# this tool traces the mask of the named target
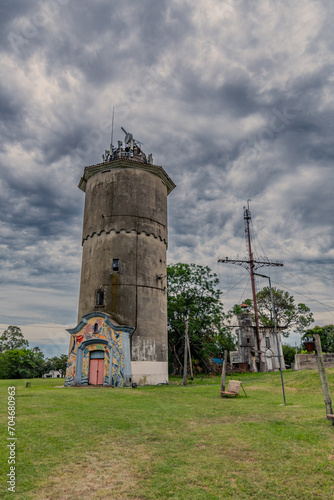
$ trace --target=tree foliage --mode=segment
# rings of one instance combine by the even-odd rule
[[[323,352],[330,353],[334,353],[334,325],[330,324],[331,325],[326,325],[322,327],[316,326],[312,329],[307,330],[301,339],[304,340],[309,337],[313,337],[314,334],[319,334],[322,348]]]
[[[194,264],[178,263],[167,267],[168,297],[168,339],[171,365],[174,374],[181,373],[184,351],[185,320],[188,316],[188,331],[192,357],[196,365],[206,372],[210,370],[209,358],[225,348],[229,350],[234,349],[234,341],[232,336],[223,324],[224,318],[223,305],[220,299],[221,293],[218,287],[219,280],[216,274],[212,272],[210,268]]]
[[[295,358],[296,350],[295,348],[289,345],[285,344],[283,344],[282,347],[284,359],[286,366],[290,366],[295,362]]]
[[[29,343],[24,337],[19,327],[10,325],[3,333],[0,337],[0,379],[17,378],[27,378],[40,377],[45,373],[51,370],[59,370],[64,377],[66,371],[67,355],[63,354],[58,357],[54,356],[53,358],[45,360],[44,355],[37,346],[33,349],[28,349]]]
[[[51,370],[55,370],[61,372],[62,376],[64,377],[65,375],[68,356],[62,353],[59,357],[55,356],[46,360],[45,365],[44,372],[46,373],[50,371]]]
[[[32,378],[41,376],[44,370],[45,362],[43,353],[34,351],[29,349],[14,349],[8,350],[0,354],[0,378],[3,379]]]
[[[24,337],[22,333],[20,328],[16,326],[10,325],[2,334],[0,337],[0,352],[4,352],[9,350],[18,349],[22,349],[28,348],[29,344],[27,340]]]
[[[296,304],[294,297],[285,291],[272,287],[274,306],[277,324],[282,330],[283,336],[288,337],[290,332],[287,330],[292,330],[298,333],[303,333],[308,326],[314,321],[312,312],[310,310],[305,304],[301,303]],[[274,322],[272,314],[272,305],[269,287],[265,287],[257,293],[257,301],[259,317],[259,321],[262,326],[273,328],[274,326]],[[253,308],[253,301],[248,298],[245,302]]]

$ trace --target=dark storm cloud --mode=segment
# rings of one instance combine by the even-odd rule
[[[7,49],[10,45],[10,42],[7,35],[11,32],[10,28],[13,21],[19,16],[27,16],[31,12],[32,4],[31,2],[27,2],[24,0],[13,0],[10,2],[2,2],[0,5],[0,39],[2,48],[6,43]]]
[[[12,32],[6,29],[7,35],[15,33],[23,39],[17,46],[17,55],[23,62],[35,55],[38,50],[43,57],[48,71],[51,77],[60,69],[69,68],[78,68],[88,83],[94,84],[95,89],[103,86],[112,79],[120,79],[126,74],[128,79],[138,71],[138,67],[153,64],[168,47],[177,43],[178,38],[182,37],[188,23],[186,9],[177,8],[166,27],[166,12],[169,8],[169,2],[165,1],[156,2],[152,0],[147,0],[139,3],[127,2],[98,2],[91,8],[91,3],[83,1],[79,3],[70,1],[50,11],[42,4],[27,12],[16,11],[17,24],[14,23],[15,18],[12,14]],[[45,21],[37,24],[38,14],[45,15]],[[14,39],[12,49],[16,48]],[[52,3],[57,4],[57,0]]]
[[[17,99],[10,93],[9,89],[4,89],[0,88],[0,111],[1,121],[3,126],[3,130],[5,133],[6,126],[10,126],[13,121],[17,124],[22,120],[22,103]]]
[[[84,194],[76,188],[84,166],[99,162],[103,151],[110,144],[111,108],[115,106],[116,123],[113,140],[122,139],[121,124],[142,141],[146,152],[153,152],[155,163],[163,166],[178,186],[169,197],[169,259],[208,264],[215,269],[217,257],[245,251],[242,208],[250,197],[254,222],[285,244],[291,253],[308,262],[326,262],[334,258],[332,231],[333,138],[334,110],[332,91],[333,57],[332,11],[326,2],[258,2],[254,5],[242,0],[183,2],[178,0],[101,1],[52,0],[44,3],[15,1],[0,6],[1,44],[0,128],[2,139],[0,148],[1,188],[0,264],[2,285],[13,283],[37,289],[63,290],[63,296],[53,296],[49,318],[61,323],[62,319],[75,322],[80,267],[81,229]],[[36,293],[30,302],[21,294],[22,311],[30,309],[36,322],[41,296]],[[326,285],[302,271],[309,286],[328,296]],[[278,245],[268,238],[264,244],[269,256],[276,256]],[[48,319],[43,308],[39,318]]]

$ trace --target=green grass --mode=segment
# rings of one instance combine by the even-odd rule
[[[186,387],[182,387],[182,380],[174,378],[169,386],[116,389],[104,388],[59,388],[63,380],[31,380],[31,387],[25,388],[25,380],[0,380],[2,449],[1,465],[2,479],[8,472],[6,445],[8,437],[6,411],[7,386],[16,385],[17,471],[16,497],[24,499],[80,499],[85,498],[108,499],[222,499],[317,499],[334,498],[334,428],[325,417],[325,410],[318,373],[314,371],[288,372],[284,373],[287,405],[282,405],[283,400],[279,373],[238,375],[249,397],[242,394],[236,399],[220,398],[220,377],[195,380]],[[1,485],[1,496],[8,499],[12,493],[6,493],[6,478]],[[330,369],[327,374],[333,393],[334,369]]]

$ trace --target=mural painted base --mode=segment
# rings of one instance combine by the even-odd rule
[[[65,381],[65,386],[83,386],[89,384],[89,374],[90,360],[93,352],[99,351],[104,360],[103,367],[103,386],[122,387],[120,386],[131,385],[132,375],[131,377],[130,342],[129,338],[133,328],[121,326],[114,322],[108,314],[104,313],[93,312],[83,317],[76,328],[67,330],[71,336],[67,367]]]

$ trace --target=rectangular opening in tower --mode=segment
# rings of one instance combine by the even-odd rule
[[[96,293],[96,305],[100,306],[104,305],[104,291],[100,290],[99,289]]]

